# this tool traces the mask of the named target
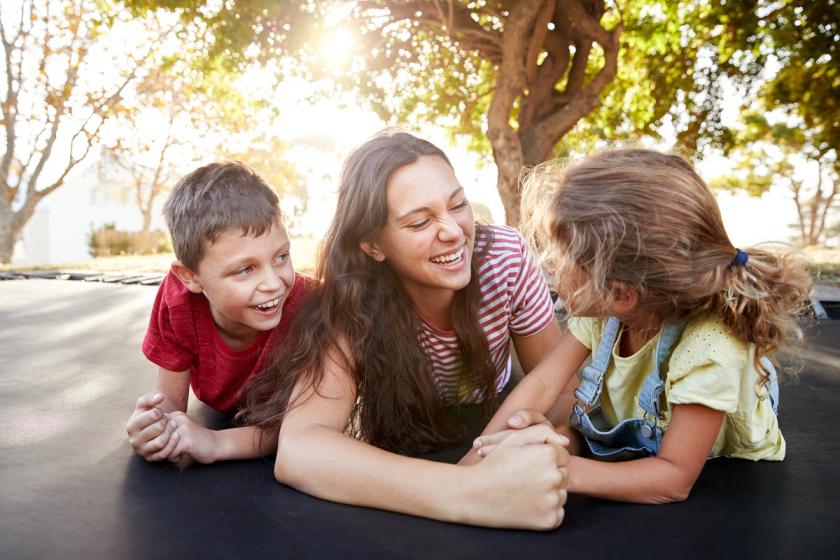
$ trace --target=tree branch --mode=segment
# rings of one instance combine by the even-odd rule
[[[2,21],[2,11],[0,11],[0,40],[3,46],[6,81],[6,94],[0,106],[3,115],[6,140],[6,151],[0,163],[0,180],[2,184],[5,198],[14,197],[14,191],[10,192],[10,171],[15,151],[15,135],[17,108],[17,95],[14,89],[14,84],[12,53],[20,32],[10,41],[7,38],[5,28]]]
[[[481,52],[484,57],[494,61],[501,60],[501,36],[498,31],[484,28],[470,17],[470,10],[462,6],[450,3],[448,12],[451,16],[444,16],[438,6],[436,1],[418,1],[398,4],[387,3],[389,21],[393,23],[406,20],[415,21],[431,29],[446,27],[446,34]],[[372,5],[367,2],[359,2],[360,7],[369,9],[373,8],[382,9],[382,5]],[[418,11],[421,15],[417,16]]]
[[[556,0],[549,0],[543,4],[536,19],[533,32],[526,56],[526,81],[529,85],[534,82],[536,78],[538,66],[538,58],[543,49],[546,36],[548,32],[548,24],[553,17]]]
[[[81,64],[81,59],[74,65],[72,55],[80,38],[79,33],[80,26],[76,21],[76,25],[72,27],[73,31],[70,43],[66,73],[66,78],[59,94],[56,89],[57,105],[52,105],[55,112],[50,129],[50,133],[45,148],[39,151],[37,163],[26,185],[26,196],[27,202],[37,191],[37,182],[52,152],[62,118],[66,109],[66,104],[74,89],[78,78],[78,70]],[[44,49],[44,59],[40,62],[43,68],[46,63],[48,45],[45,42]],[[51,92],[47,83],[47,104],[51,105],[49,100]]]

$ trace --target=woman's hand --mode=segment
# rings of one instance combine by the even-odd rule
[[[562,523],[567,495],[568,473],[566,468],[569,460],[569,455],[565,447],[569,440],[554,431],[550,426],[539,425],[516,431],[510,430],[494,446],[495,452],[476,465],[466,468],[475,470],[468,477],[472,496],[468,496],[467,502],[471,507],[471,511],[467,512],[467,521],[473,524],[495,527],[515,527],[538,530],[554,529]]]

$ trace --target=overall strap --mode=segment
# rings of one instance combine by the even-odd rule
[[[766,386],[774,413],[778,413],[779,397],[779,391],[778,374],[773,364],[768,357],[765,356],[760,359],[760,365],[767,373],[769,378]]]
[[[609,317],[604,329],[597,349],[593,354],[590,364],[584,368],[579,388],[575,391],[575,395],[579,402],[586,408],[592,407],[599,399],[603,386],[603,378],[609,364],[620,327],[620,321],[614,317]]]
[[[685,325],[682,321],[665,321],[656,346],[653,368],[644,381],[639,398],[639,405],[647,413],[661,419],[663,415],[660,406],[660,397],[664,389],[664,384],[660,373],[661,367],[670,354],[674,344],[681,334]]]

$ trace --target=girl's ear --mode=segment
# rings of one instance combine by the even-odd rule
[[[362,241],[360,245],[361,250],[369,256],[378,262],[382,262],[385,260],[385,256],[379,249],[376,243],[371,241]]]
[[[612,281],[612,306],[614,315],[620,317],[629,315],[637,308],[639,300],[639,293],[633,286],[621,281]]]
[[[174,274],[190,292],[198,294],[203,293],[203,288],[197,274],[178,261],[174,261],[171,266],[171,270]]]

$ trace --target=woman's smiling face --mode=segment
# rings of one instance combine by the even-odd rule
[[[386,188],[388,219],[385,225],[371,241],[362,244],[362,248],[376,260],[387,262],[399,279],[414,304],[420,306],[425,296],[440,295],[441,290],[454,292],[467,286],[471,277],[471,263],[475,231],[475,224],[472,209],[452,169],[444,159],[436,156],[422,156],[415,162],[402,166],[393,173]]]

